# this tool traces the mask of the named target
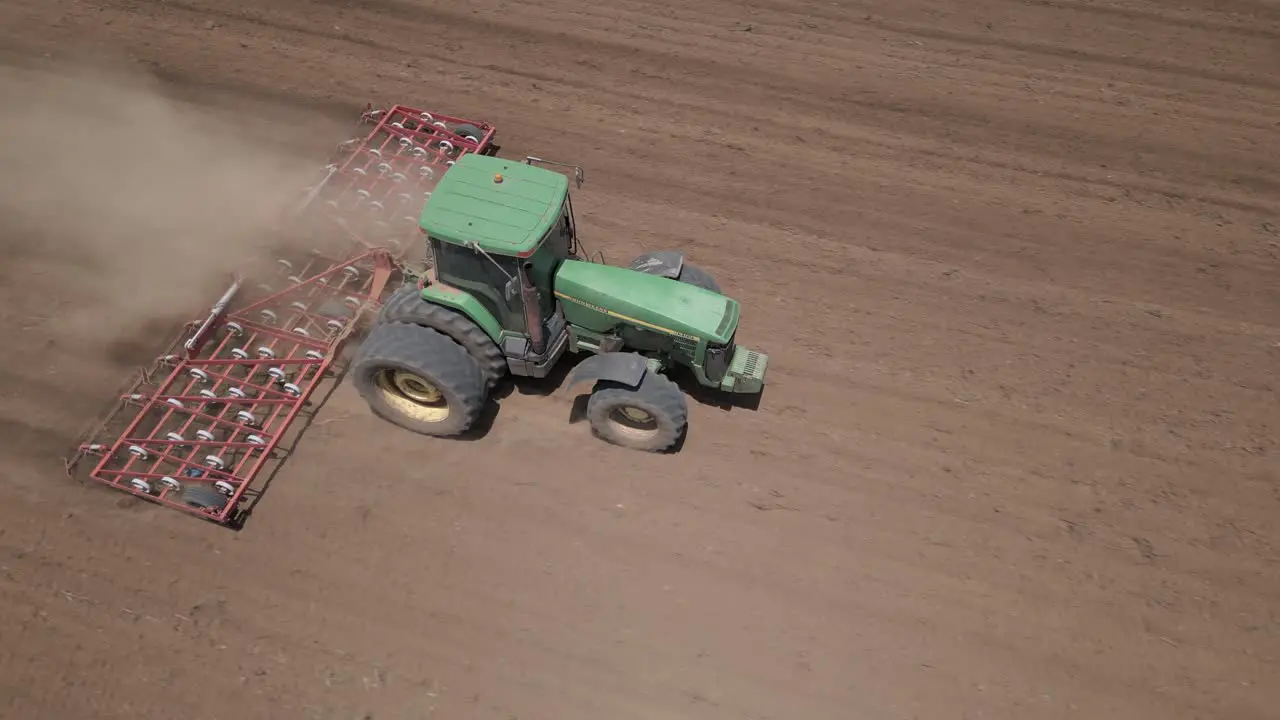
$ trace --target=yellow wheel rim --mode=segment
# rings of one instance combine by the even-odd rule
[[[621,406],[616,408],[610,413],[609,417],[616,430],[623,434],[639,439],[647,439],[657,434],[659,430],[659,425],[656,418],[650,413],[642,408],[631,406]]]
[[[447,400],[435,385],[421,376],[408,371],[388,369],[379,372],[376,378],[376,384],[387,404],[400,413],[422,422],[439,423],[448,418],[450,410]]]
[[[653,418],[651,414],[642,409],[633,407],[623,407],[618,410],[626,419],[636,423],[644,423],[651,422]]]

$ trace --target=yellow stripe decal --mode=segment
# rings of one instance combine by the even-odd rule
[[[576,303],[600,313],[620,319],[624,321],[672,335],[684,338],[696,342],[700,342],[697,337],[620,314],[567,295],[559,291],[555,291],[554,295],[562,299]]]

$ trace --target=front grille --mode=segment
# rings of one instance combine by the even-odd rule
[[[704,364],[704,371],[710,381],[719,383],[727,373],[735,353],[735,342],[732,337],[727,345],[720,347],[709,347],[706,352],[706,358]]]

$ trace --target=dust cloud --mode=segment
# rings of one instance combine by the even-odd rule
[[[163,92],[160,83],[137,71],[115,67],[58,69],[58,73],[4,66],[0,71],[0,138],[0,268],[32,254],[60,271],[48,281],[74,285],[74,301],[50,313],[62,332],[85,340],[106,342],[116,333],[129,334],[159,318],[197,318],[228,284],[231,272],[272,258],[280,240],[276,231],[289,208],[318,177],[325,158],[294,156],[261,140],[250,140],[232,118],[173,99]]]

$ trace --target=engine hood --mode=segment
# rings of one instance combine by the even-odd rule
[[[555,294],[562,302],[578,304],[623,322],[628,322],[660,332],[696,340],[705,339],[713,343],[723,344],[729,341],[737,327],[740,311],[739,302],[720,294],[667,278],[613,266],[579,261],[567,260],[562,263],[555,280]]]

